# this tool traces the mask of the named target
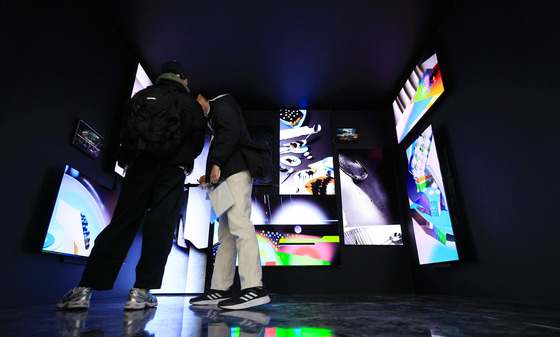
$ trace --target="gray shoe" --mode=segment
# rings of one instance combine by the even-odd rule
[[[152,295],[148,289],[132,288],[129,293],[127,301],[123,309],[130,310],[137,310],[157,306],[158,303],[156,298]]]
[[[86,287],[75,287],[66,294],[62,299],[57,302],[56,307],[60,309],[88,309],[90,304],[90,300],[92,293],[92,288]]]

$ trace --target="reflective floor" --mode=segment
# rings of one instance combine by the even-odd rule
[[[271,295],[272,303],[251,310],[225,311],[214,308],[193,307],[188,304],[189,296],[168,296],[158,295],[158,308],[136,311],[123,311],[125,298],[105,299],[92,299],[90,309],[86,311],[57,311],[54,304],[0,311],[0,336],[171,336],[220,336],[308,336],[312,337],[341,336],[560,336],[560,307],[533,306],[477,299],[446,297],[404,295],[394,296],[361,296],[357,295],[303,296]]]

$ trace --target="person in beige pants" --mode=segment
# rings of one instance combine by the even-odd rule
[[[208,125],[213,135],[206,164],[206,174],[199,179],[200,184],[209,183],[215,185],[225,180],[230,190],[234,200],[234,205],[220,216],[218,233],[220,245],[217,254],[211,284],[211,289],[204,294],[190,300],[191,305],[216,305],[220,308],[233,310],[249,308],[262,305],[270,302],[270,298],[262,284],[262,270],[258,244],[253,223],[250,221],[251,209],[251,194],[253,181],[238,145],[248,141],[250,137],[239,105],[232,95],[226,94],[213,98],[206,92],[202,92],[196,97],[208,119]],[[234,296],[231,288],[234,282],[236,259],[239,264],[241,291]]]

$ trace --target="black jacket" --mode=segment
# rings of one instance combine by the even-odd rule
[[[244,120],[242,114],[242,109],[234,97],[229,94],[226,94],[209,101],[210,106],[209,119],[210,127],[212,128],[214,136],[210,146],[206,166],[206,177],[209,178],[212,166],[215,164],[219,166],[221,170],[220,176],[224,179],[234,174],[247,169],[247,166],[237,144],[249,141],[250,137]]]
[[[188,89],[178,77],[177,80],[166,78],[162,76],[157,81],[155,85],[166,87],[177,96],[176,104],[180,111],[181,123],[183,130],[183,141],[180,149],[176,155],[172,158],[156,161],[152,158],[140,155],[134,162],[134,165],[149,166],[182,166],[189,172],[192,170],[195,158],[200,154],[204,146],[206,122],[202,108],[193,96],[189,94]],[[125,109],[125,116],[127,116],[132,108],[132,100],[129,100]]]

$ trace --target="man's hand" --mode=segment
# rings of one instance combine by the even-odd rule
[[[220,176],[220,167],[214,164],[212,167],[210,175],[210,181],[212,184],[216,184],[219,182]]]

